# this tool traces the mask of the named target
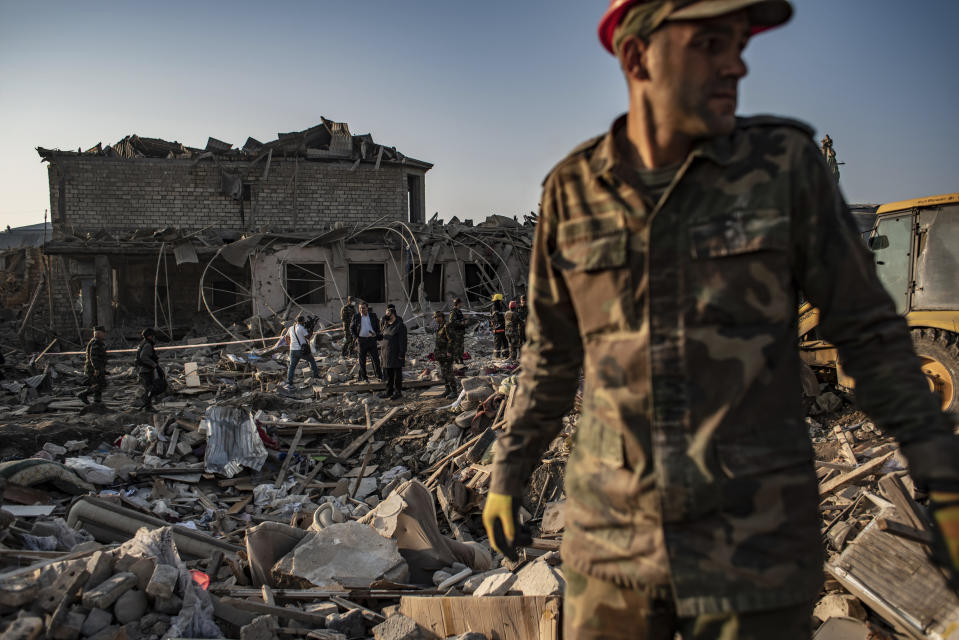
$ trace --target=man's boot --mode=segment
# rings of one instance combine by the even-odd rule
[[[77,394],[76,397],[81,400],[84,404],[88,405],[89,403],[88,397],[89,395],[89,391],[82,391]]]

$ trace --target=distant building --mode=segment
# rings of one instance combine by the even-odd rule
[[[249,138],[240,150],[210,137],[204,150],[158,139],[130,136],[114,144],[76,152],[37,148],[42,159],[48,162],[53,234],[44,251],[64,274],[53,276],[52,326],[59,333],[99,324],[131,328],[153,324],[175,336],[211,319],[224,328],[254,317],[290,317],[303,310],[332,323],[348,294],[377,306],[391,302],[402,308],[433,302],[442,305],[452,293],[479,299],[477,292],[505,288],[506,294],[524,287],[529,227],[496,215],[487,226],[447,232],[442,225],[425,223],[425,175],[433,165],[374,142],[370,135],[351,135],[348,125],[323,119],[322,124],[263,143]],[[507,226],[524,238],[518,242],[503,233]]]

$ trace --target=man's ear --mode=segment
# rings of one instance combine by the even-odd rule
[[[622,42],[619,55],[621,67],[625,75],[629,78],[635,80],[647,80],[650,78],[647,61],[648,55],[649,43],[634,35],[628,35]]]

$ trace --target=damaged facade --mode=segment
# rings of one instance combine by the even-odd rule
[[[258,324],[250,319],[278,316],[285,319],[303,312],[319,316],[323,323],[338,322],[340,308],[349,294],[375,306],[394,303],[406,317],[444,306],[455,295],[484,305],[493,291],[518,296],[524,288],[532,225],[495,215],[479,226],[425,220],[425,176],[432,165],[374,142],[371,135],[352,135],[347,124],[324,120],[317,126],[263,143],[249,138],[240,150],[211,137],[203,150],[157,139],[128,136],[116,144],[75,151],[37,149],[48,164],[53,238],[44,248],[49,260],[47,317],[38,307],[30,323],[56,335],[69,336],[95,324],[128,329],[156,326],[171,337],[184,335],[194,326],[211,320],[227,331],[235,323]]]

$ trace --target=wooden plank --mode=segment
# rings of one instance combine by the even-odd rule
[[[918,505],[910,496],[898,475],[888,474],[879,480],[879,486],[883,495],[896,506],[896,513],[906,518],[906,522],[910,523],[917,530],[929,532],[929,527],[925,515]]]
[[[179,427],[175,427],[171,436],[169,446],[167,449],[166,456],[168,458],[172,456],[176,453],[176,446],[178,442],[180,433]],[[200,470],[196,470],[199,472]]]
[[[386,390],[386,382],[371,382],[369,383],[361,383],[319,386],[315,387],[320,390],[320,392],[324,393],[363,392]],[[436,385],[438,382],[431,380],[403,380],[403,389],[412,389],[427,388]]]
[[[857,464],[857,460],[850,439],[850,435],[845,431],[843,427],[839,425],[834,425],[834,433],[840,446],[840,452],[845,460],[851,465],[855,467]]]
[[[1,505],[3,510],[7,511],[16,517],[40,517],[50,515],[55,509],[54,505],[5,505]]]
[[[848,472],[843,473],[836,477],[821,484],[819,488],[820,495],[826,495],[842,487],[855,482],[873,474],[878,472],[888,459],[894,455],[894,452],[890,452],[872,460]]]
[[[886,532],[908,540],[931,546],[935,539],[933,534],[927,531],[917,529],[886,518],[877,518],[877,525],[879,529]]]
[[[323,615],[309,613],[294,609],[286,608],[255,601],[232,597],[226,597],[221,599],[222,603],[241,610],[270,615],[320,626],[325,626],[325,616]],[[258,595],[262,596],[262,590],[256,590]]]
[[[296,427],[303,427],[306,433],[308,429],[327,430],[364,430],[368,427],[364,424],[334,423],[300,422],[292,422],[270,421],[262,424],[274,426],[279,433],[286,431],[293,432]]]
[[[481,633],[488,637],[515,640],[556,640],[559,636],[559,621],[560,601],[558,597],[529,596],[469,597],[433,597],[405,596],[400,599],[399,612],[412,619],[427,630],[427,637],[436,640],[471,631]]]
[[[253,494],[251,493],[238,502],[231,506],[226,512],[230,515],[236,515],[240,513],[249,505],[253,498]]]
[[[196,388],[201,386],[198,370],[198,362],[186,362],[184,365],[184,372],[186,379],[186,383],[187,387]]]
[[[399,411],[400,407],[394,407],[384,416],[377,421],[373,426],[358,437],[338,455],[339,459],[345,460],[352,456],[364,444],[371,439],[376,432],[383,426]]]
[[[301,426],[297,431],[289,448],[280,469],[274,482],[274,487],[279,487],[285,478],[297,446],[298,446],[303,434],[303,429]]]

